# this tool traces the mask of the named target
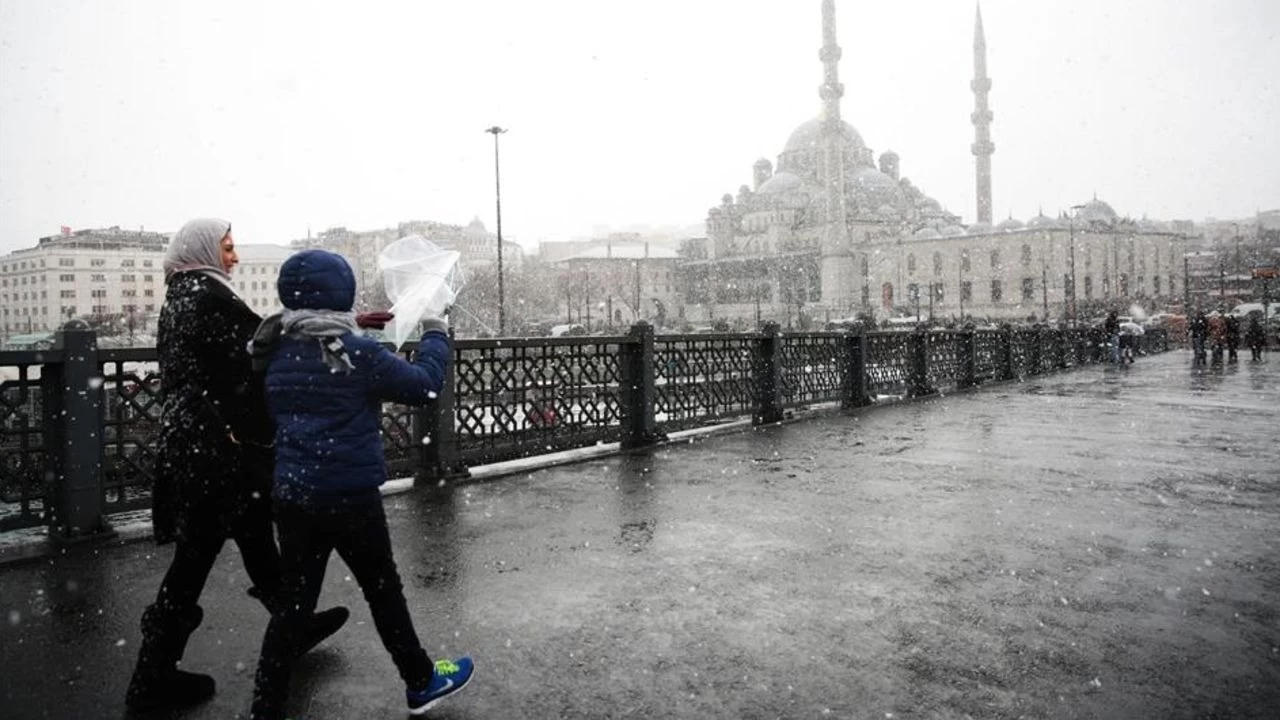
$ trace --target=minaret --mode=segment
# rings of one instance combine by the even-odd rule
[[[991,156],[995,149],[990,137],[990,125],[993,119],[993,115],[989,108],[988,96],[991,86],[991,79],[987,76],[986,61],[986,46],[980,7],[980,3],[977,8],[974,39],[974,77],[970,84],[975,96],[975,109],[970,118],[975,127],[975,140],[972,146],[972,152],[976,158],[976,188],[977,220],[988,224],[992,222]]]
[[[826,223],[821,245],[821,267],[823,302],[832,307],[846,307],[851,299],[853,271],[848,238],[844,167],[845,141],[839,103],[845,91],[838,78],[838,66],[842,52],[837,43],[834,0],[822,0],[822,29],[823,43],[819,54],[824,73],[819,92],[822,101],[821,124],[821,160],[819,176],[824,188]]]

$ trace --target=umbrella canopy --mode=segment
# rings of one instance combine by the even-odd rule
[[[381,271],[387,296],[394,303],[391,309],[396,318],[385,329],[398,348],[414,333],[419,322],[424,318],[440,316],[455,300],[464,283],[464,278],[459,262],[460,253],[444,249],[419,235],[410,235],[385,247],[378,257],[378,266]]]

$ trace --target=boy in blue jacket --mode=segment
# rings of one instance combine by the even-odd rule
[[[330,552],[335,550],[349,568],[366,596],[377,631],[404,681],[409,712],[416,715],[468,683],[474,670],[470,657],[432,662],[422,647],[409,614],[393,556],[379,488],[387,479],[379,412],[385,400],[411,405],[425,405],[440,392],[451,353],[445,320],[430,319],[412,362],[405,361],[359,331],[354,314],[355,277],[342,256],[321,250],[307,250],[293,255],[282,265],[277,287],[285,312],[265,320],[252,341],[251,354],[266,367],[265,385],[269,410],[276,423],[276,463],[272,495],[283,569],[280,608],[268,623],[256,675],[252,715],[255,720],[284,719],[293,651],[317,602]]]

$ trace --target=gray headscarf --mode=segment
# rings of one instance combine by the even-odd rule
[[[231,230],[231,224],[224,220],[213,218],[197,218],[186,223],[174,236],[169,244],[163,264],[166,282],[177,272],[197,270],[225,284],[230,288],[230,276],[223,268],[221,258],[221,242]]]

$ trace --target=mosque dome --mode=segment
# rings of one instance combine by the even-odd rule
[[[822,131],[822,119],[820,117],[809,120],[798,127],[791,133],[783,152],[800,151],[810,151],[818,149]],[[865,148],[865,144],[861,136],[855,128],[845,121],[841,121],[841,132],[845,139],[851,145],[857,148]]]
[[[488,234],[487,230],[481,220],[476,216],[466,227],[464,230],[464,235],[469,236],[483,236]]]
[[[931,227],[925,227],[916,232],[914,236],[916,240],[933,240],[940,239],[942,236],[937,230]]]
[[[1099,200],[1095,197],[1094,199],[1084,205],[1077,214],[1077,219],[1087,222],[1098,222],[1111,223],[1117,221],[1119,217],[1112,207],[1106,202]]]
[[[997,230],[1008,232],[1021,229],[1024,227],[1024,223],[1010,216],[1009,218],[1000,222],[996,227]]]
[[[866,208],[877,208],[883,205],[894,207],[903,205],[903,193],[897,181],[885,174],[871,167],[859,167],[850,178],[849,190],[852,197],[862,206]]]
[[[967,235],[979,235],[988,234],[994,231],[990,223],[979,221],[970,225],[967,229]]]
[[[958,225],[950,225],[942,229],[942,235],[945,237],[957,237],[965,235],[965,229]]]
[[[789,192],[800,189],[802,182],[799,177],[789,172],[783,171],[776,173],[761,185],[757,192],[761,194],[772,194]]]

